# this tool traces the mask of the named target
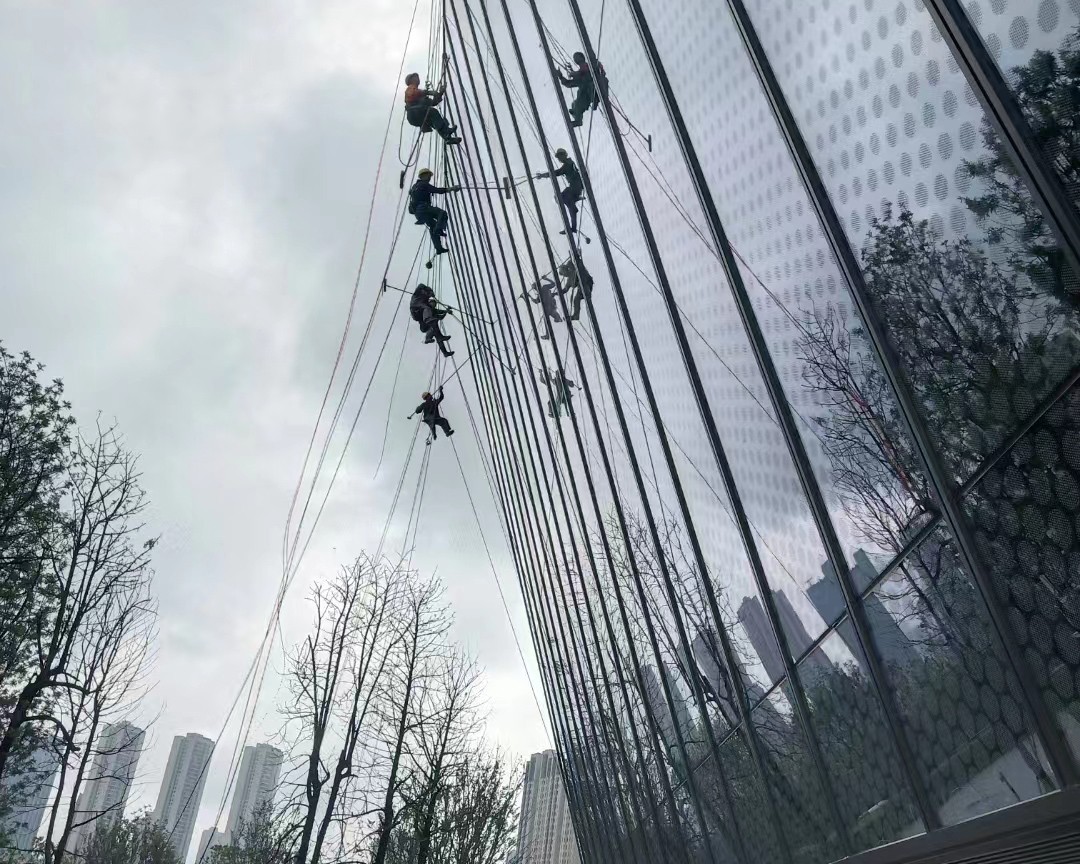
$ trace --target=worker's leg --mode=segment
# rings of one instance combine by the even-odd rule
[[[428,125],[439,134],[443,141],[449,144],[455,144],[460,143],[460,138],[455,136],[456,128],[452,126],[441,114],[438,110],[433,108],[429,110]]]
[[[448,437],[454,434],[454,430],[450,426],[447,420],[443,417],[439,417],[433,422],[441,428]]]
[[[448,222],[448,213],[440,208],[435,207],[431,207],[430,210],[435,220],[437,230],[440,236],[445,235]]]
[[[572,126],[578,127],[582,126],[584,113],[591,107],[593,96],[593,92],[592,88],[583,86],[578,88],[576,95],[569,112],[572,120]]]
[[[583,295],[581,288],[575,288],[571,300],[571,320],[578,320],[580,316],[580,311]]]
[[[577,232],[577,224],[578,208],[577,203],[581,197],[582,191],[579,187],[569,186],[561,192],[561,199],[567,210],[572,232]]]
[[[427,209],[427,224],[434,248],[437,254],[441,254],[447,251],[442,243],[442,237],[445,232],[447,219],[447,213],[439,208],[431,207]]]
[[[563,320],[560,314],[557,304],[553,295],[544,295],[542,302],[542,306],[545,314],[548,318],[558,322]]]

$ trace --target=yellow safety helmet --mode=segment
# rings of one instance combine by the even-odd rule
[[[568,157],[567,151],[563,148],[558,148],[554,154],[556,158],[560,158],[564,159]]]
[[[422,168],[418,173],[419,177],[429,176],[433,176],[432,170],[428,168]]]
[[[431,398],[431,393],[426,391],[422,394],[422,398],[426,400]]]

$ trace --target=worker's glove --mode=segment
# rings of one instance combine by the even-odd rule
[[[455,186],[451,188],[451,191],[456,192],[460,192],[461,190],[461,186]]]
[[[545,179],[550,175],[546,172],[542,172],[535,175],[535,179],[540,180]]]

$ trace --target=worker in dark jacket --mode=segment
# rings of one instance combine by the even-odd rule
[[[538,304],[542,307],[545,317],[545,333],[539,338],[548,339],[552,331],[550,321],[562,323],[563,319],[559,311],[556,297],[564,292],[558,289],[556,282],[544,276],[539,283],[534,283],[532,287],[535,291],[534,295],[527,290],[522,296],[526,299]]]
[[[582,300],[591,296],[594,281],[582,263],[580,272],[571,258],[559,265],[558,271],[563,280],[563,292],[572,291],[570,302],[571,306],[570,320],[579,320]]]
[[[572,395],[571,390],[576,387],[573,381],[566,379],[560,369],[550,373],[546,368],[541,370],[539,376],[542,383],[551,385],[554,398],[548,402],[548,416],[554,419],[561,418],[563,408],[569,409]]]
[[[410,303],[410,315],[420,326],[421,331],[425,333],[425,344],[436,342],[444,357],[453,356],[455,352],[449,350],[445,345],[451,337],[443,333],[439,323],[448,312],[444,309],[438,309],[436,305],[437,301],[433,290],[428,286],[422,283],[417,286],[412,295]]]
[[[459,144],[462,140],[455,135],[456,129],[442,115],[436,107],[443,99],[443,91],[427,91],[420,87],[420,76],[416,73],[411,73],[405,78],[406,87],[404,97],[406,109],[406,118],[410,125],[425,133],[432,130],[436,131],[446,144]]]
[[[569,111],[572,127],[581,127],[584,114],[589,109],[595,110],[599,104],[599,88],[607,86],[607,79],[602,64],[599,64],[595,75],[590,68],[585,55],[581,52],[574,52],[573,59],[575,66],[567,76],[556,66],[555,71],[563,86],[578,90]]]
[[[434,186],[431,182],[433,172],[426,168],[418,172],[418,179],[410,189],[409,197],[408,212],[416,217],[416,224],[427,225],[434,246],[436,255],[443,254],[448,251],[442,244],[442,238],[445,234],[449,215],[443,210],[433,205],[431,199],[433,194],[444,194],[460,191],[460,187],[450,187],[446,188]]]
[[[577,231],[578,203],[581,199],[584,191],[583,181],[575,163],[568,155],[566,149],[560,148],[555,151],[554,157],[561,165],[554,172],[554,177],[563,177],[567,182],[567,186],[561,190],[560,198],[568,213],[572,233]],[[536,175],[536,179],[545,179],[552,175],[547,172],[541,172]]]
[[[454,434],[447,420],[440,415],[439,406],[444,398],[443,390],[440,386],[437,399],[429,392],[423,392],[422,397],[423,401],[408,418],[409,419],[419,414],[423,422],[429,426],[432,441],[437,439],[436,427],[441,428],[448,437]]]

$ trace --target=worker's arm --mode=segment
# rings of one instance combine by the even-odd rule
[[[553,172],[553,176],[558,177],[562,177],[566,176],[569,165],[569,162],[557,169]]]
[[[436,404],[441,404],[445,397],[442,389],[440,386],[438,397],[436,401]]]

